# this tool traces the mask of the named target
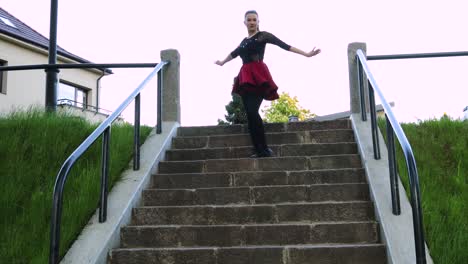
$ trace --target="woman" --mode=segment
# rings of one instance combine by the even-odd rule
[[[235,78],[232,92],[240,95],[242,99],[247,115],[249,131],[255,151],[251,157],[271,157],[273,154],[272,150],[267,146],[264,129],[263,122],[258,112],[263,99],[270,100],[275,100],[279,98],[277,91],[278,87],[274,82],[266,65],[263,61],[266,43],[268,43],[276,45],[284,49],[307,57],[311,57],[321,53],[320,49],[314,49],[308,53],[285,43],[271,33],[264,31],[259,31],[259,24],[258,13],[253,10],[245,12],[244,22],[248,32],[248,37],[244,38],[238,47],[232,52],[222,61],[217,61],[214,63],[221,66],[240,55],[243,64],[238,76]]]

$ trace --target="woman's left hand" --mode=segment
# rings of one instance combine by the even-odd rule
[[[320,52],[321,54],[321,50],[319,49],[316,50],[314,46],[313,50],[308,53],[307,52],[307,57],[311,57],[319,54]]]

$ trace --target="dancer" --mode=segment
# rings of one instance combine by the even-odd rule
[[[233,51],[222,61],[218,60],[214,63],[221,66],[240,55],[243,64],[238,75],[234,80],[232,92],[240,95],[247,114],[249,132],[251,137],[252,143],[255,149],[255,153],[251,156],[252,158],[273,156],[273,151],[268,147],[265,136],[263,121],[258,111],[263,100],[275,100],[279,98],[277,91],[278,87],[274,82],[266,64],[263,61],[266,43],[268,43],[276,45],[283,49],[308,57],[314,56],[320,53],[321,49],[314,49],[309,52],[305,52],[297,48],[290,46],[269,32],[259,30],[259,24],[258,13],[254,10],[245,12],[244,23],[247,28],[248,36],[244,38],[238,47]]]

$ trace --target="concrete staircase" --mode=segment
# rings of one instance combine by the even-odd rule
[[[134,209],[132,224],[121,229],[121,248],[112,250],[109,254],[109,263],[150,263],[173,264],[191,263],[216,264],[251,264],[360,263],[386,263],[385,247],[380,241],[378,224],[375,220],[373,205],[369,198],[369,192],[349,120],[321,122],[299,122],[284,124],[266,124],[267,140],[277,157],[253,159],[246,158],[253,152],[246,126],[180,127],[171,149],[166,154],[166,161],[159,163],[159,173],[154,175],[152,188],[145,190],[143,194],[143,206]]]

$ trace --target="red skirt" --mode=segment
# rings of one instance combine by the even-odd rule
[[[262,61],[258,61],[254,62],[243,64],[237,77],[234,78],[234,82],[232,92],[240,95],[241,96],[247,93],[253,93],[258,95],[262,97],[266,100],[275,100],[279,98],[277,91],[278,89],[277,85],[274,82],[266,64]]]

